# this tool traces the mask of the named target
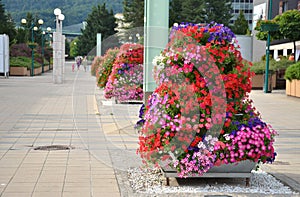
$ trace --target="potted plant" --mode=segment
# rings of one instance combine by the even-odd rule
[[[259,27],[260,25],[261,31],[278,31],[279,29],[279,25],[275,22],[277,21],[271,20],[259,20],[257,26]]]
[[[139,44],[124,44],[120,49],[120,51],[115,60],[113,64],[112,70],[110,74],[104,90],[104,96],[108,99],[114,97],[118,101],[142,100],[143,96],[143,46]]]
[[[286,94],[292,96],[300,97],[300,62],[297,63],[292,65],[287,68],[285,73],[286,85]]]
[[[247,95],[251,90],[251,78],[253,74],[250,70],[251,64],[243,59],[234,40],[235,36],[230,29],[221,24],[211,23],[204,27],[193,24],[183,24],[173,27],[168,47],[157,57],[153,61],[155,65],[154,72],[154,77],[158,85],[146,104],[140,111],[141,120],[137,124],[140,133],[138,153],[145,163],[153,163],[163,168],[171,168],[176,171],[178,177],[202,176],[215,166],[224,166],[227,170],[231,164],[235,165],[248,161],[255,163],[261,163],[272,162],[275,158],[273,144],[276,133],[271,126],[261,120],[260,115],[255,109]],[[254,165],[249,165],[248,173],[253,169]]]

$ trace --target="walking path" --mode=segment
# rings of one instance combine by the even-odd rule
[[[103,129],[96,114],[97,110],[97,104],[95,100],[95,78],[91,77],[89,73],[82,70],[71,72],[71,63],[66,63],[65,84],[52,84],[52,73],[46,73],[41,76],[27,77],[11,77],[7,79],[1,79],[0,86],[0,179],[0,196],[37,196],[42,197],[53,196],[121,196],[118,186],[114,169],[112,167],[110,156],[106,146],[106,140],[103,136]],[[38,147],[56,145],[48,148],[69,148],[69,150],[34,150]],[[105,159],[105,163],[97,158],[98,153]]]
[[[95,85],[95,78],[83,70],[72,72],[71,68],[72,62],[66,63],[64,84],[52,84],[52,73],[45,73],[41,76],[27,77],[11,77],[7,79],[0,78],[0,196],[6,197],[13,196],[36,196],[41,197],[66,196],[79,197],[92,196],[135,196],[128,182],[126,170],[130,167],[136,167],[140,165],[140,160],[136,154],[138,136],[133,127],[138,118],[138,111],[141,104],[116,104],[103,98],[103,92],[98,90]],[[300,138],[300,99],[293,98],[285,96],[281,91],[274,91],[270,94],[265,94],[261,91],[253,91],[250,97],[254,99],[254,104],[262,114],[263,119],[272,125],[279,133],[275,146],[278,156],[275,163],[271,165],[265,165],[265,169],[295,189],[300,193],[300,146],[298,142]],[[39,148],[48,150],[38,150]]]

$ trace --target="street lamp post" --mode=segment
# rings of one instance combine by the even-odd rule
[[[49,43],[50,41],[50,44],[47,46],[50,47],[51,46],[51,36],[50,38],[51,34],[50,36],[51,31],[51,27],[47,27],[46,31],[47,30],[45,33],[46,33],[46,38],[45,38]],[[50,69],[50,58],[49,60],[49,71]]]
[[[266,54],[266,66],[265,77],[264,92],[267,93],[271,93],[271,90],[269,90],[269,62],[270,46],[270,31],[268,31],[267,41]],[[272,13],[272,0],[269,0],[268,13],[268,20],[271,20],[272,16],[271,17]]]
[[[60,9],[58,8],[57,7],[54,11],[54,15],[56,16],[56,32],[53,33],[53,61],[53,82],[57,84],[59,84],[63,83],[64,65],[64,53],[65,55],[64,46],[64,37],[62,34],[62,22],[65,18],[66,17],[62,14]]]
[[[38,26],[37,28],[33,22],[32,21],[30,28],[29,28],[31,31],[31,43],[32,41],[31,45],[28,46],[30,47],[32,51],[32,55],[31,59],[32,57],[31,70],[31,76],[34,76],[34,47],[35,49],[34,40],[34,31],[37,31],[38,30]],[[27,20],[26,19],[22,19],[21,22],[22,24],[26,24],[27,22]],[[38,22],[41,26],[43,24],[43,20],[41,19],[39,19]]]

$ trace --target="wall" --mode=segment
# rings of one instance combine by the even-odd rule
[[[252,43],[253,43],[252,38],[253,40],[252,36],[238,35],[236,35],[236,39],[237,39],[239,46],[240,44],[240,49],[239,49],[241,52],[243,58],[247,60],[252,62],[253,58],[252,54],[253,50]]]

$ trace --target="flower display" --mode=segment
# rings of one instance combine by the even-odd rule
[[[113,64],[115,60],[118,53],[119,53],[119,49],[117,48],[113,48],[115,49],[108,49],[103,57],[96,57],[94,61],[95,63],[99,65],[96,72],[97,85],[101,88],[104,88],[112,71]]]
[[[134,100],[142,100],[143,96],[143,86],[142,88],[143,80],[143,46],[138,44],[125,44],[120,47],[120,51],[119,51],[113,64],[112,70],[110,74],[104,90],[104,96],[108,99],[114,97],[119,101]]]
[[[148,100],[146,104],[141,110],[143,114],[137,126],[140,130],[138,153],[145,163],[154,163],[162,167],[170,166],[176,169],[180,177],[186,177],[196,173],[201,175],[206,172],[213,166],[230,163],[234,163],[244,160],[250,160],[263,163],[272,162],[275,158],[273,144],[276,133],[271,126],[263,122],[248,96],[251,90],[251,84],[250,77],[254,75],[250,72],[251,63],[243,60],[234,36],[229,28],[220,24],[212,23],[205,26],[201,26],[193,24],[182,24],[173,28],[170,37],[170,41],[167,48],[153,60],[154,66],[154,78],[158,86]]]

